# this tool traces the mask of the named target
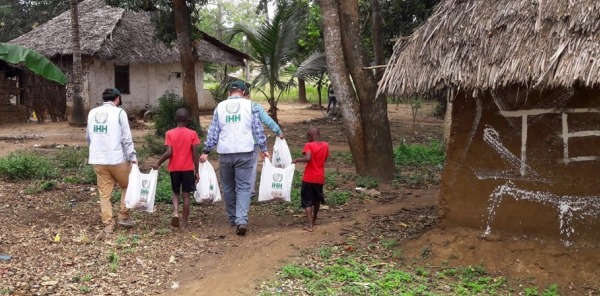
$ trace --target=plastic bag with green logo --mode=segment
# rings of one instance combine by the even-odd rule
[[[273,150],[273,154],[272,165],[278,168],[286,168],[292,164],[292,158],[291,153],[287,144],[286,140],[281,138],[277,137],[274,144]]]
[[[214,169],[208,160],[205,162],[199,164],[199,181],[196,185],[196,191],[194,195],[196,202],[201,203],[213,203],[218,202],[222,200],[218,183],[217,177]]]
[[[291,192],[293,177],[295,170],[295,165],[291,164],[285,168],[278,168],[273,166],[268,158],[265,158],[262,169],[259,190],[258,201],[280,201],[291,202]]]
[[[157,185],[158,171],[152,169],[148,174],[141,173],[137,164],[133,164],[129,176],[129,184],[126,192],[125,203],[127,208],[149,212],[153,212],[154,208],[156,189]]]

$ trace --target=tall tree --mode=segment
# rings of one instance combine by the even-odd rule
[[[73,60],[71,81],[73,101],[73,108],[69,123],[72,125],[79,126],[86,125],[86,117],[84,113],[82,89],[82,78],[83,72],[82,67],[79,22],[78,4],[77,0],[70,0],[71,31]]]
[[[363,69],[368,63],[368,58],[361,44],[358,4],[358,0],[320,0],[323,21],[325,44],[329,74],[338,98],[344,124],[346,128],[346,134],[358,174],[373,176],[383,180],[392,180],[395,170],[391,137],[387,113],[387,102],[384,97],[377,96],[377,86],[375,77]]]
[[[372,13],[371,20],[371,27],[374,58],[375,65],[383,65],[385,61],[383,45],[383,37],[382,26],[381,9],[379,4],[379,0],[370,0]],[[375,69],[377,81],[381,79],[383,75],[383,68]]]
[[[190,117],[195,120],[199,119],[198,99],[195,81],[195,66],[197,58],[194,50],[194,46],[191,38],[191,34],[189,16],[187,9],[186,0],[174,0],[173,4],[173,8],[175,16],[175,28],[177,36],[177,42],[180,55],[181,66],[183,71],[183,97],[187,104],[189,111]]]

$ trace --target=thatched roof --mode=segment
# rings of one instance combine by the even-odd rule
[[[444,0],[435,9],[431,17],[408,38],[399,40],[380,84],[380,92],[396,95],[409,95],[426,93],[447,86],[456,87],[463,90],[488,90],[514,84],[521,84],[543,88],[568,87],[578,84],[592,86],[600,84],[600,0],[538,0],[534,1],[512,0]]]
[[[169,48],[154,38],[154,26],[151,22],[149,13],[143,12],[135,12],[109,6],[105,4],[103,0],[86,0],[79,4],[79,9],[81,44],[82,55],[93,56],[106,61],[130,63],[171,63],[180,61],[177,48]],[[71,22],[70,11],[67,11],[33,30],[9,42],[27,47],[37,51],[50,58],[72,54],[70,26]],[[244,65],[244,59],[250,59],[250,57],[222,43],[209,35],[204,34],[205,39],[196,42],[196,46],[199,60],[212,63],[226,64],[236,66]]]

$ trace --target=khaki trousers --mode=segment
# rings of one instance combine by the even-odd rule
[[[102,222],[106,226],[113,227],[115,223],[113,217],[113,213],[111,201],[110,201],[115,184],[116,182],[121,189],[120,209],[118,213],[118,220],[125,220],[129,219],[129,210],[125,206],[126,191],[127,191],[129,175],[131,168],[131,166],[128,161],[117,165],[94,165],[94,169],[97,177],[97,183],[100,199],[100,206]]]

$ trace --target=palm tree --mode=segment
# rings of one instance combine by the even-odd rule
[[[243,33],[246,37],[253,51],[251,55],[259,64],[259,75],[253,80],[252,84],[258,88],[265,96],[269,103],[269,112],[272,118],[277,122],[277,104],[282,93],[295,85],[292,75],[285,75],[283,68],[291,61],[295,58],[298,52],[298,40],[300,29],[298,26],[301,17],[300,10],[297,5],[291,5],[282,1],[278,3],[276,12],[272,19],[264,21],[258,28],[254,30],[237,24],[233,29],[233,35],[239,33]],[[263,90],[268,85],[268,94]],[[285,81],[284,76],[291,77]],[[274,94],[278,91],[277,96]]]

